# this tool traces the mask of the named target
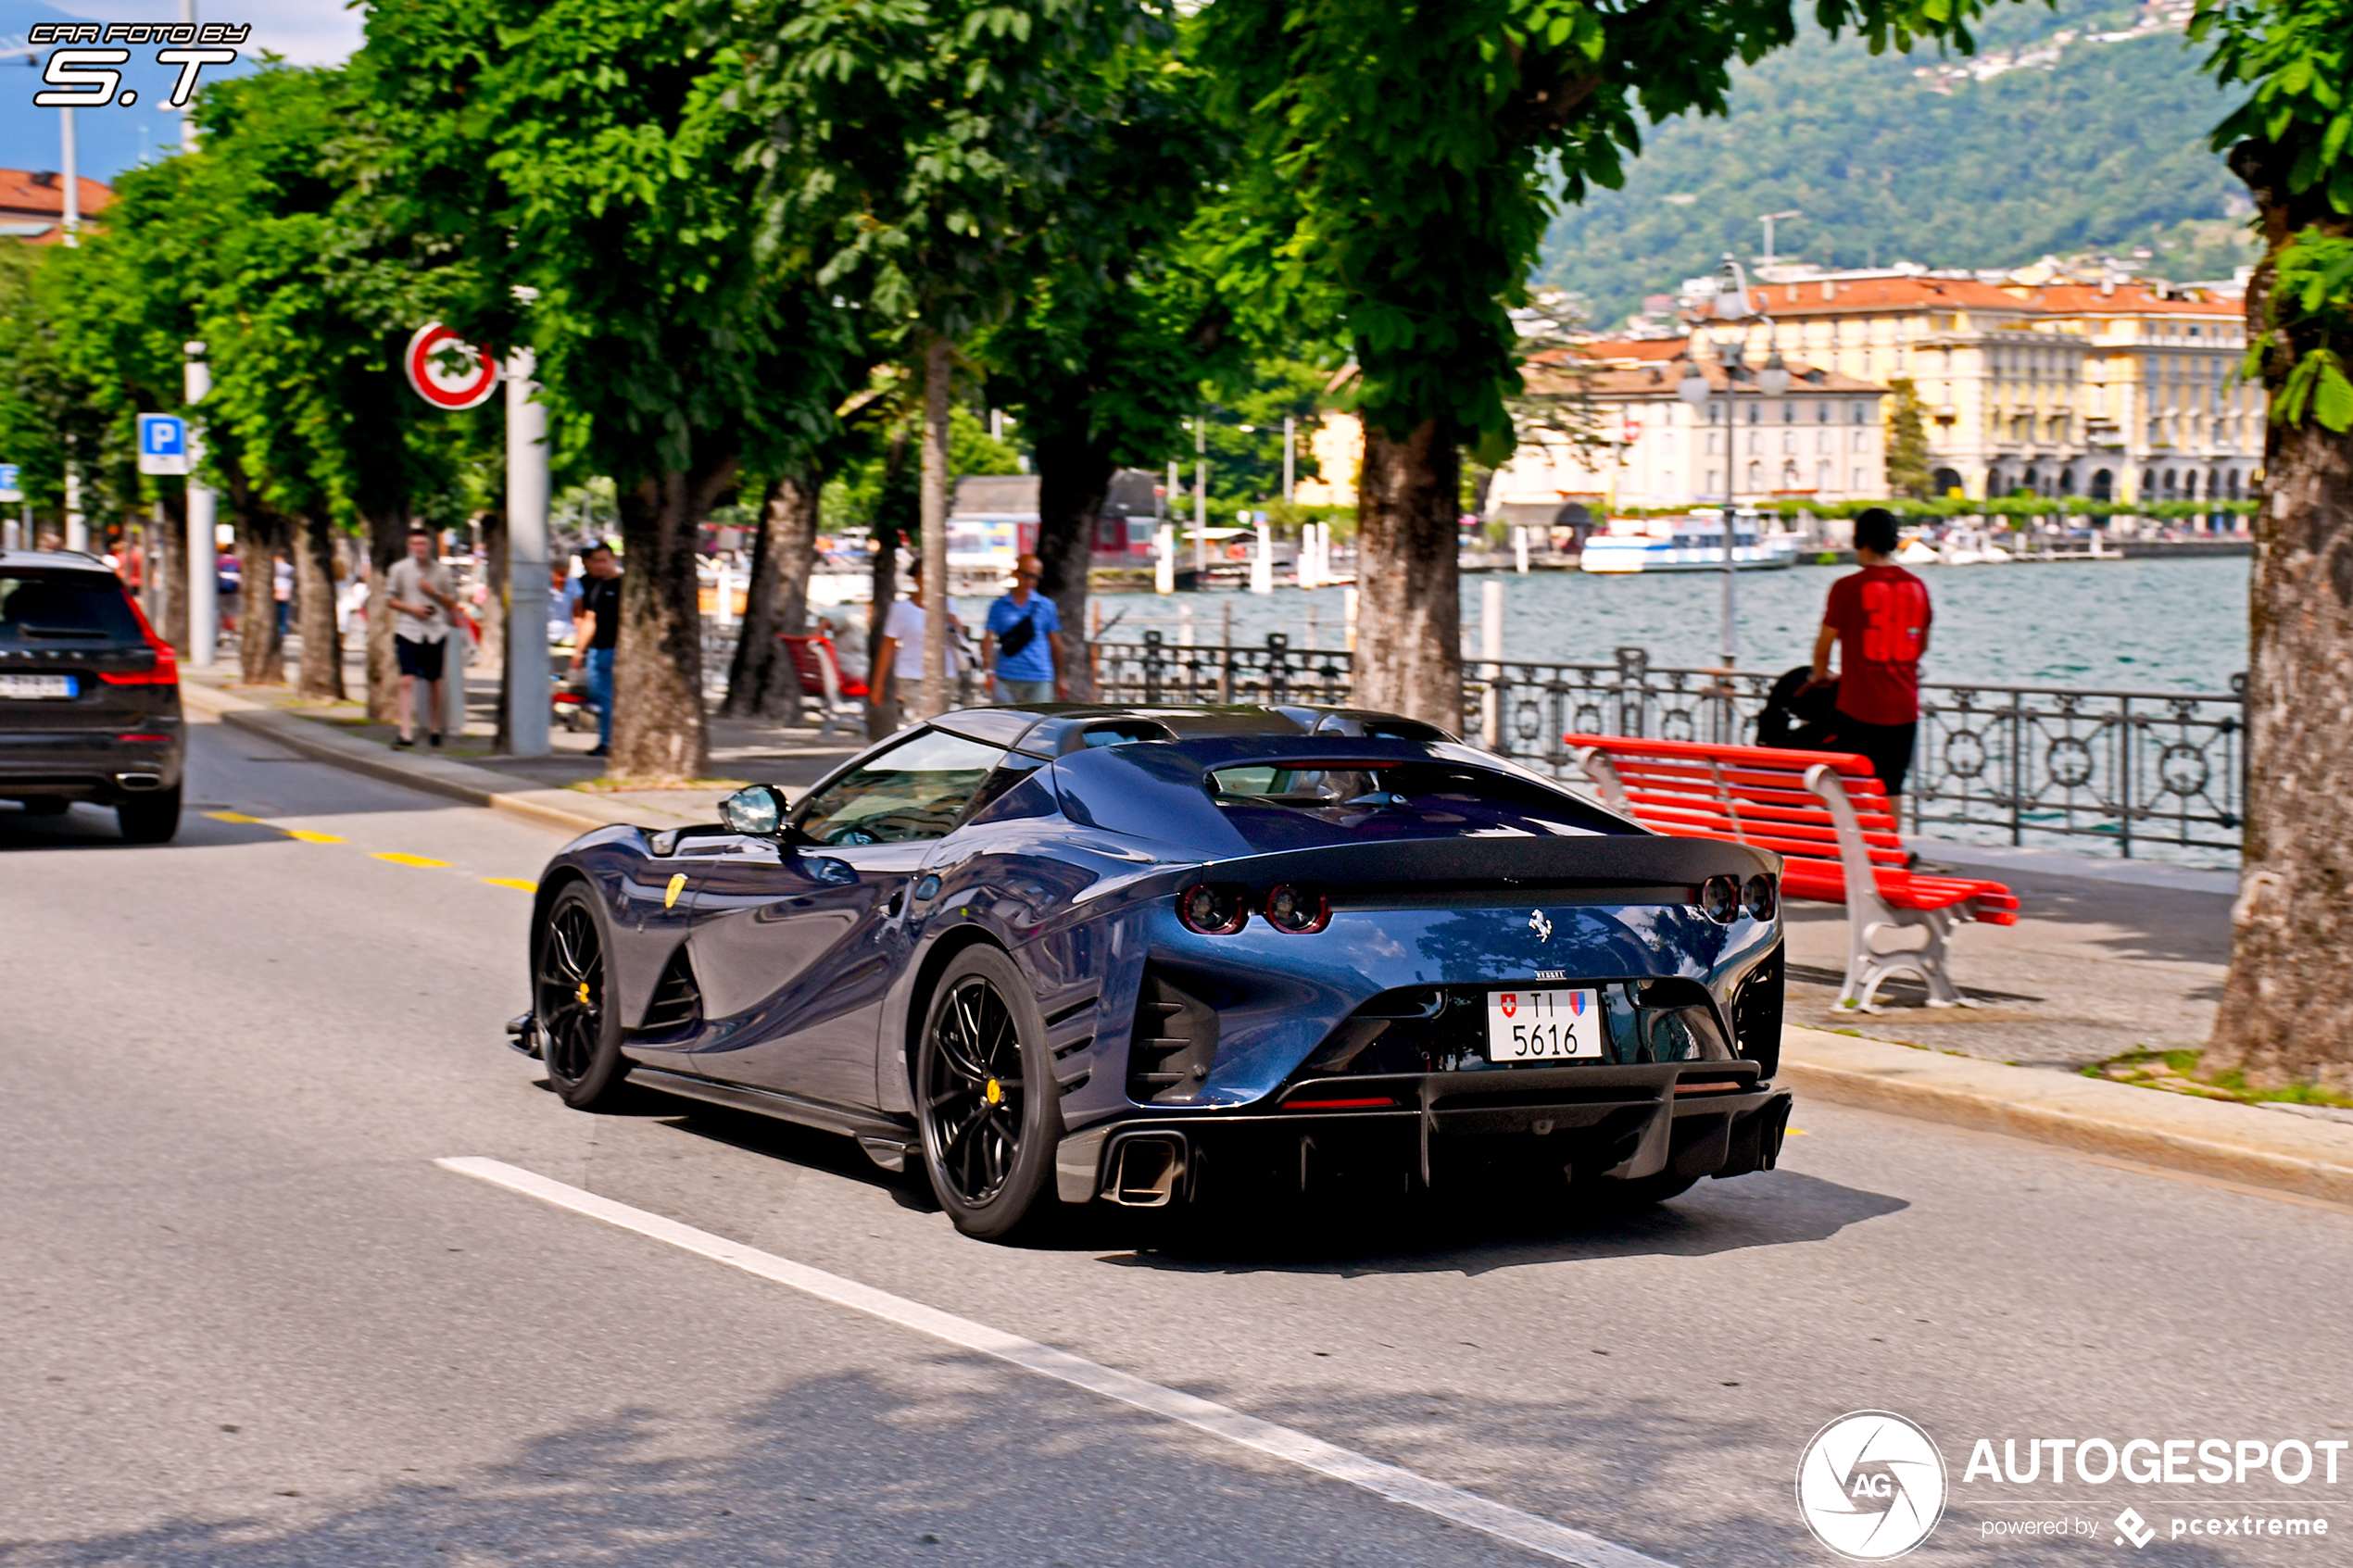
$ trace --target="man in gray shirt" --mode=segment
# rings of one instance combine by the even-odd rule
[[[458,616],[455,580],[447,567],[434,557],[433,533],[419,527],[408,534],[408,556],[392,566],[386,577],[385,607],[393,615],[394,640],[400,673],[396,748],[412,747],[416,686],[422,682],[426,689],[425,716],[430,746],[441,746],[442,684],[448,637]]]

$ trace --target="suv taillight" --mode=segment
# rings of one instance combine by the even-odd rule
[[[136,600],[126,592],[123,598],[132,613],[146,642],[155,654],[156,662],[152,670],[118,672],[99,672],[100,681],[109,684],[179,684],[176,653],[152,628]]]

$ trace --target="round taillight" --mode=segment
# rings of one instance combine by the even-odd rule
[[[1202,935],[1231,935],[1239,932],[1247,922],[1249,909],[1245,889],[1230,884],[1204,884],[1192,886],[1180,895],[1176,905],[1181,922],[1189,929]]]
[[[1737,917],[1741,900],[1740,884],[1730,876],[1719,875],[1706,880],[1700,888],[1699,904],[1705,915],[1718,923],[1729,924]]]
[[[1278,930],[1290,934],[1313,934],[1325,928],[1329,920],[1328,901],[1320,889],[1306,885],[1285,884],[1275,886],[1270,892],[1264,909],[1265,919]]]
[[[1777,909],[1777,889],[1775,881],[1771,876],[1760,873],[1748,878],[1743,889],[1743,904],[1755,920],[1768,922],[1773,919]]]

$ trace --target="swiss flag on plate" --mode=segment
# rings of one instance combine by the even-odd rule
[[[1507,1017],[1515,1015],[1516,1010],[1516,994],[1507,993],[1503,995],[1500,1004],[1501,1011]]]

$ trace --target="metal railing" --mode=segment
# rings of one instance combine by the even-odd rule
[[[2231,692],[2183,693],[1951,683],[1922,684],[1920,730],[1903,805],[1912,831],[1944,837],[2001,837],[2020,846],[2047,835],[2104,845],[2126,858],[2144,848],[2237,851],[2245,795],[2243,677],[2233,677]],[[1491,749],[1560,775],[1576,771],[1565,734],[1600,734],[1749,745],[1777,674],[1652,666],[1647,650],[1628,647],[1609,665],[1466,659],[1464,734]],[[1347,704],[1353,688],[1352,656],[1343,650],[1295,648],[1278,633],[1256,646],[1179,646],[1149,631],[1139,642],[1093,645],[1098,686],[1102,701],[1188,705],[1223,702]]]

